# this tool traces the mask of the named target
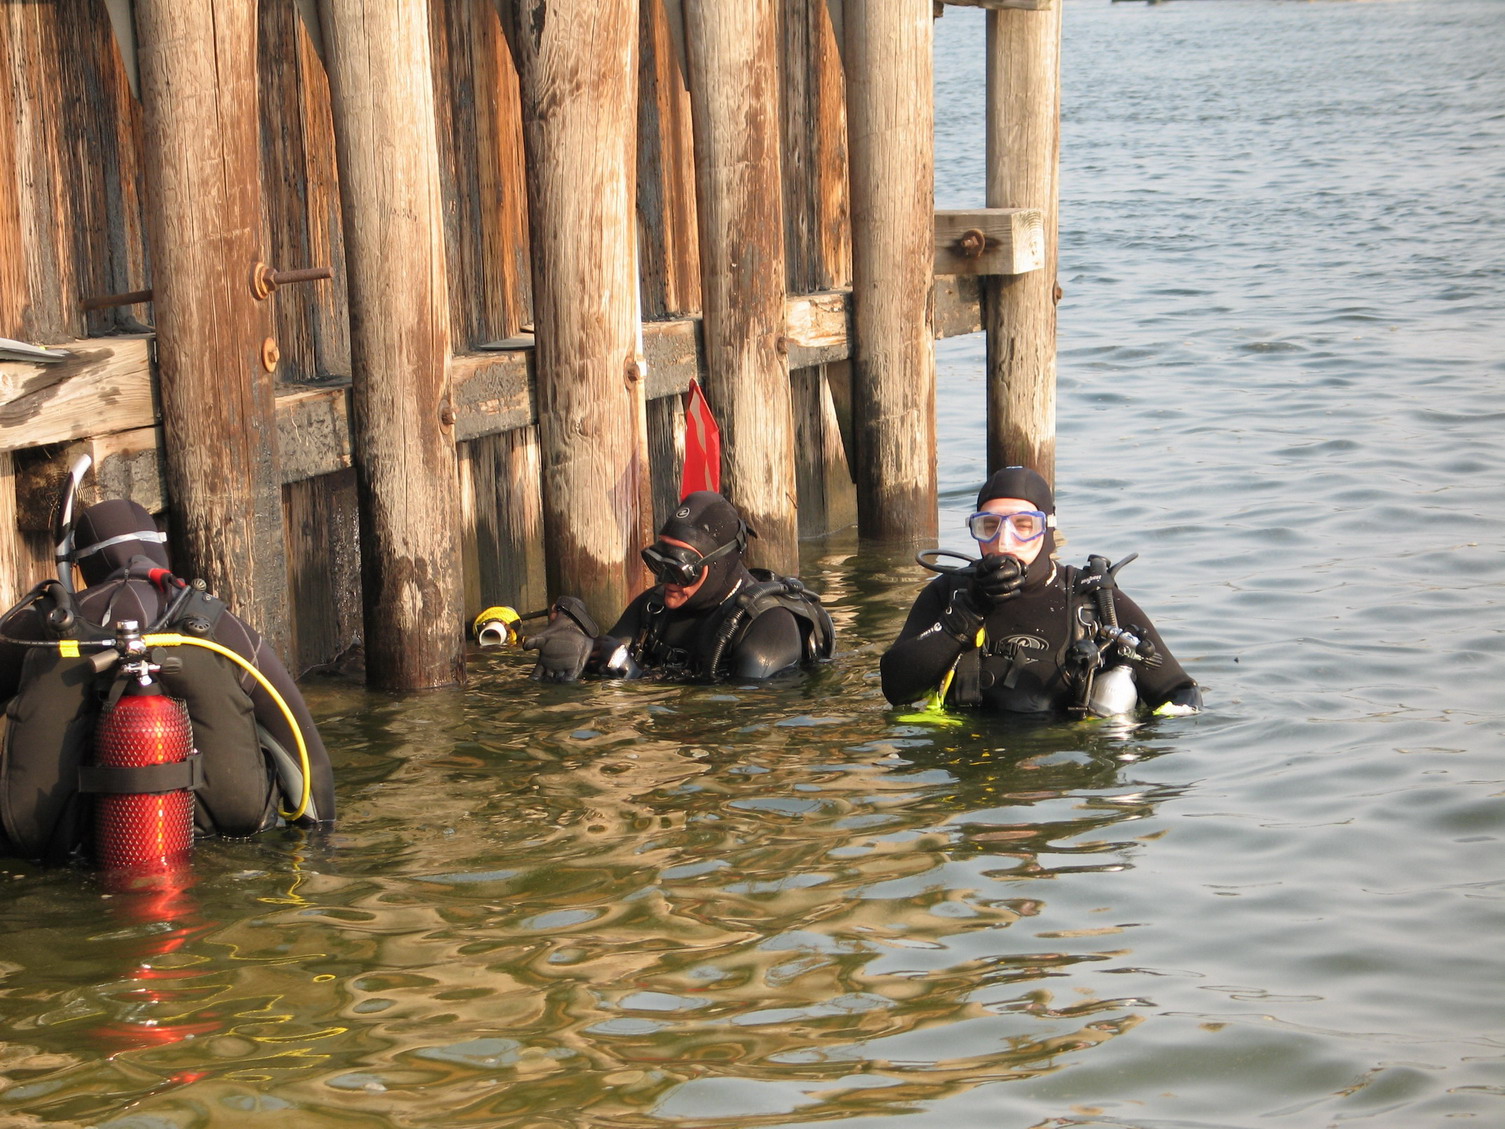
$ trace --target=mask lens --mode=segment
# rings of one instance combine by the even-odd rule
[[[659,542],[642,550],[641,556],[659,583],[688,587],[698,580],[703,570],[703,558],[693,550],[686,547],[669,545]]]
[[[972,537],[979,542],[988,542],[996,539],[1002,529],[1003,519],[1001,515],[988,512],[979,512],[970,516],[967,524]]]

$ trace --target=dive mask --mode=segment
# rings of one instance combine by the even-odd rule
[[[691,587],[700,579],[709,563],[737,549],[741,542],[735,540],[703,555],[689,546],[671,544],[659,541],[641,551],[641,555],[644,562],[660,584]]]
[[[1040,538],[1054,523],[1053,516],[1040,511],[1029,510],[1005,514],[988,511],[980,511],[968,516],[967,525],[971,536],[980,543],[992,542],[1000,536],[1006,525],[1018,542],[1028,542]]]

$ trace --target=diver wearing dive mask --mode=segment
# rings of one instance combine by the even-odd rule
[[[599,635],[579,601],[567,596],[557,601],[548,626],[524,640],[524,647],[540,652],[533,676],[537,680],[570,682],[587,673],[630,678],[649,672],[694,680],[761,679],[806,662],[830,657],[834,629],[819,599],[797,580],[747,568],[742,560],[752,531],[732,504],[716,492],[698,491],[686,496],[661,528],[655,541],[640,553],[658,584],[635,597],[609,632]]]
[[[966,525],[982,556],[966,568],[937,575],[919,594],[897,639],[881,659],[882,688],[890,703],[903,706],[929,695],[934,705],[975,707],[1005,713],[1079,715],[1127,712],[1138,705],[1165,713],[1189,713],[1201,708],[1201,690],[1171,654],[1146,614],[1115,585],[1113,568],[1101,557],[1090,558],[1087,570],[1056,565],[1055,505],[1050,485],[1036,471],[1016,466],[997,470],[982,487]],[[1111,705],[1103,706],[1104,693],[1111,684],[1115,691]]]

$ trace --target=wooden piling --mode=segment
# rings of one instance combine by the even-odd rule
[[[212,0],[186,5],[170,0],[142,0],[135,8],[143,108],[148,239],[152,263],[162,421],[173,440],[165,454],[178,572],[203,576],[237,613],[249,620],[285,655],[288,641],[287,580],[272,382],[273,354],[269,308],[251,291],[253,268],[261,258],[255,9],[235,0]]]
[[[793,408],[785,334],[785,261],[780,150],[776,11],[772,0],[703,0],[685,6],[686,51],[690,67],[702,274],[707,395],[722,430],[723,490],[757,532],[747,557],[754,564],[793,574],[798,564]]]
[[[1027,465],[1053,481],[1055,453],[1057,233],[1060,126],[1060,73],[1061,0],[1034,0],[1038,7],[987,11],[986,202],[990,208],[1038,208],[1043,216],[1044,266],[1027,274],[989,277],[984,284],[984,322],[987,339],[987,463],[990,472],[1006,465]]]
[[[932,6],[929,0],[847,0],[845,11],[848,128],[852,210],[853,399],[859,531],[864,536],[895,540],[933,539],[937,532],[933,302],[933,107]]]
[[[579,595],[604,627],[609,626],[642,581],[638,552],[648,537],[646,424],[642,420],[642,370],[636,361],[635,138],[637,5],[629,0],[521,0],[516,20],[533,254],[536,401],[538,406],[544,524],[551,552],[548,572],[552,593]]]
[[[352,443],[358,478],[367,677],[370,684],[387,689],[415,689],[453,684],[464,679],[457,465],[448,373],[449,319],[434,119],[427,5],[413,0],[322,0],[322,26],[330,80],[349,278],[352,367]]]

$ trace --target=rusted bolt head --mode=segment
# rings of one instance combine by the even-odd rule
[[[258,300],[266,300],[276,288],[275,272],[265,263],[258,261],[252,268],[250,284],[252,294]]]
[[[972,228],[963,233],[957,241],[959,251],[965,258],[978,258],[986,251],[987,237],[980,229]]]
[[[441,424],[446,427],[452,427],[456,419],[456,414],[451,400],[447,397],[440,403],[438,415]]]
[[[274,372],[280,359],[280,350],[276,338],[268,337],[262,342],[261,353],[261,361],[266,372],[270,373]]]
[[[626,382],[630,385],[638,383],[643,378],[643,369],[635,354],[628,354],[624,363],[624,375]]]

